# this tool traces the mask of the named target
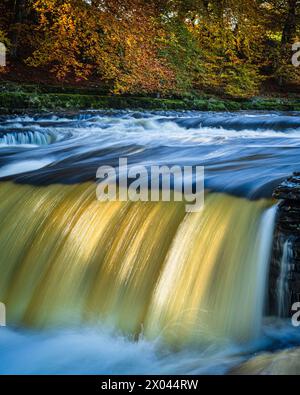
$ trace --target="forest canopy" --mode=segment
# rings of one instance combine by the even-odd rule
[[[199,91],[212,92],[231,97],[250,97],[259,93],[267,80],[279,86],[300,85],[300,69],[292,65],[292,44],[300,40],[300,1],[295,0],[100,0],[2,0],[0,6],[0,40],[8,47],[8,67],[0,71],[7,72],[17,63],[33,70],[47,70],[60,82],[93,80],[107,85],[112,93],[178,95],[183,96]]]

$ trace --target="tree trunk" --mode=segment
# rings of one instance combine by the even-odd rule
[[[14,1],[13,22],[12,20],[13,27],[12,38],[11,57],[13,58],[17,58],[19,54],[21,31],[21,26],[26,20],[28,7],[27,0],[16,0]]]
[[[282,47],[287,46],[285,45],[290,44],[296,35],[296,14],[297,0],[288,0],[288,13],[285,24],[283,30],[281,43]]]

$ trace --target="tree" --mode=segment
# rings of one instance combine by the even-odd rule
[[[296,10],[297,4],[299,5],[300,4],[298,0],[288,0],[287,5],[287,14],[283,29],[282,38],[281,43],[283,47],[287,45],[287,44],[291,44],[296,37]]]
[[[277,80],[281,85],[299,82],[299,71],[291,65],[291,43],[299,38],[299,0],[110,0],[3,0],[0,4],[0,38],[10,44],[10,58],[12,62],[20,61],[32,67],[49,70],[61,82],[90,80],[104,82],[109,85],[114,93],[183,95],[201,91],[217,93],[234,97],[248,97],[258,94],[264,79]]]

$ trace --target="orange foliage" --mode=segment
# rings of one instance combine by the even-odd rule
[[[175,75],[166,61],[158,56],[157,38],[165,33],[156,22],[153,8],[138,0],[130,0],[122,1],[114,0],[94,1],[90,3],[78,0],[36,0],[34,6],[39,15],[39,24],[38,29],[44,33],[43,38],[39,43],[38,48],[27,62],[32,66],[51,65],[51,71],[55,73],[58,79],[64,79],[69,77],[79,79],[87,79],[91,74],[95,74],[108,81],[113,81],[113,93],[167,91],[174,87]]]

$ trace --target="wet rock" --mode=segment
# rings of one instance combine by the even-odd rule
[[[269,313],[273,315],[278,315],[289,316],[293,314],[291,308],[294,302],[300,301],[300,172],[296,172],[276,188],[273,194],[274,198],[280,201],[278,208],[270,271],[269,290]],[[284,313],[279,313],[279,286],[283,287],[285,304]],[[284,260],[284,246],[289,242],[289,251],[288,255]]]
[[[273,194],[273,197],[279,200],[296,201],[300,202],[300,173],[295,173],[290,177],[279,185],[275,190]]]
[[[278,351],[274,353],[263,353],[254,357],[249,360],[230,370],[228,374],[233,375],[300,375],[300,348],[294,348],[296,349],[282,351]]]

